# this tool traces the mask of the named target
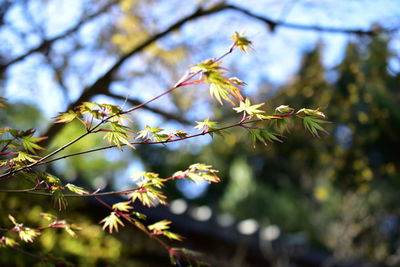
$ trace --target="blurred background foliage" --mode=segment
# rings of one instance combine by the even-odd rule
[[[201,184],[197,186],[183,182],[171,183],[166,189],[169,200],[184,199],[191,206],[207,206],[216,214],[228,214],[237,221],[252,219],[261,227],[275,224],[283,235],[276,237],[284,243],[297,244],[328,252],[336,259],[345,261],[359,260],[391,266],[400,265],[400,212],[399,207],[400,169],[400,117],[399,70],[393,67],[400,57],[393,47],[398,37],[390,34],[378,34],[374,36],[352,36],[346,39],[341,58],[329,67],[324,62],[327,46],[333,41],[320,36],[304,48],[297,70],[283,82],[273,82],[270,75],[256,74],[259,64],[268,64],[268,55],[262,46],[246,59],[239,54],[225,61],[232,74],[245,77],[250,88],[244,92],[251,95],[254,103],[265,102],[267,110],[272,113],[275,107],[284,104],[297,108],[321,108],[331,122],[325,125],[328,134],[315,139],[295,121],[290,121],[288,129],[279,128],[283,142],[253,147],[244,129],[233,129],[221,136],[206,137],[166,146],[138,146],[136,150],[110,150],[66,159],[45,167],[65,181],[94,189],[123,189],[134,184],[129,178],[133,171],[145,170],[159,173],[163,178],[196,162],[211,164],[220,171],[222,182],[216,185]],[[115,61],[128,54],[171,24],[197,7],[210,8],[219,1],[188,1],[187,6],[179,2],[122,0],[118,1],[80,1],[68,8],[80,10],[79,16],[69,25],[78,25],[77,30],[52,42],[12,65],[7,62],[61,33],[69,27],[51,25],[55,15],[50,12],[54,1],[26,1],[2,1],[0,37],[4,41],[0,49],[2,68],[0,95],[9,98],[7,109],[0,111],[0,126],[24,129],[34,128],[50,137],[49,150],[60,146],[84,130],[79,123],[72,123],[55,133],[46,129],[53,115],[78,101],[87,92],[85,100],[115,103],[129,107],[153,96],[174,84],[187,66],[205,58],[219,56],[231,31],[217,36],[218,28],[230,21],[233,27],[246,23],[257,28],[266,27],[224,11],[213,19],[206,17],[195,24],[176,29],[161,41],[151,42],[132,57],[127,57],[117,71],[102,77]],[[6,215],[11,214],[28,226],[43,225],[40,212],[52,212],[82,227],[77,240],[60,231],[46,230],[34,244],[25,244],[17,249],[0,249],[0,263],[4,266],[40,266],[53,263],[84,266],[168,266],[167,254],[154,242],[129,226],[112,235],[102,231],[98,223],[107,212],[90,200],[70,199],[68,210],[60,212],[54,209],[46,197],[0,193],[0,224],[1,228],[12,227]],[[192,131],[193,121],[203,119],[208,116],[224,125],[240,120],[229,108],[210,103],[205,89],[197,85],[176,91],[148,109],[132,115],[132,126],[136,131],[147,125]],[[294,266],[284,254],[264,256],[265,263],[238,257],[237,250],[247,251],[238,239],[236,244],[207,251],[207,241],[196,236],[191,243],[191,230],[185,229],[188,238],[182,245],[208,252],[204,258],[219,266],[265,266],[266,262],[273,266]],[[93,135],[63,152],[69,154],[106,144],[101,136]],[[29,186],[26,181],[10,181],[2,184],[1,188],[23,188]],[[329,5],[315,6],[307,1],[298,1],[303,8],[314,8],[323,13]],[[296,1],[270,1],[273,9],[292,4]],[[107,7],[87,23],[83,19],[103,7]],[[47,16],[36,13],[41,7],[47,7]],[[100,77],[106,82],[92,90]],[[50,262],[40,262],[40,257],[46,257]],[[269,127],[278,129],[272,122]],[[206,27],[210,32],[200,32]]]

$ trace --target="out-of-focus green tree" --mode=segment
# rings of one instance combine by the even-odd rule
[[[399,241],[399,223],[398,192],[400,188],[399,133],[400,121],[398,85],[400,81],[400,74],[390,73],[389,66],[391,56],[388,46],[388,39],[384,36],[371,40],[357,39],[347,45],[343,60],[336,68],[328,70],[322,64],[322,44],[305,54],[298,73],[268,101],[275,104],[283,103],[298,107],[322,108],[332,122],[326,125],[329,135],[322,134],[319,139],[312,139],[307,132],[295,131],[289,134],[282,128],[284,143],[253,148],[239,140],[237,134],[226,135],[223,141],[217,136],[209,147],[197,147],[196,157],[205,157],[225,175],[223,186],[215,186],[195,201],[212,205],[221,212],[229,212],[239,219],[255,218],[263,225],[276,224],[289,233],[302,233],[304,241],[331,250],[337,258],[346,260],[360,258],[384,262],[389,265],[397,264],[397,245]],[[169,166],[190,160],[190,153],[182,155],[182,150],[173,157],[169,157]],[[300,124],[293,127],[304,127]]]

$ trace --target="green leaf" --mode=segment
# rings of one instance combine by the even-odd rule
[[[83,189],[85,188],[83,188],[69,183],[65,185],[66,188],[72,192],[77,194],[82,195],[89,194],[89,192],[85,190]]]
[[[210,130],[212,128],[218,124],[217,122],[210,121],[208,116],[204,121],[195,121],[197,125],[193,128],[203,131],[201,132],[206,132]]]
[[[58,187],[52,189],[52,201],[54,206],[57,207],[58,207],[58,211],[65,210],[68,205],[68,203],[64,196],[63,192],[60,187],[59,189]]]
[[[51,222],[57,221],[57,216],[54,215],[49,213],[40,213],[40,217],[41,216],[45,219],[49,221],[53,221]]]
[[[111,143],[115,145],[121,150],[122,150],[121,143],[125,144],[134,149],[136,148],[129,142],[127,138],[132,137],[126,133],[131,130],[130,129],[124,126],[119,124],[116,122],[111,122],[109,123],[110,129],[112,131],[107,131],[105,135],[104,134],[104,139],[108,139],[107,140],[111,145]]]
[[[138,187],[154,186],[158,188],[160,188],[164,187],[163,179],[161,178],[159,178],[159,174],[158,173],[150,172],[136,172],[131,178],[136,181],[136,180],[140,179],[141,180],[137,182]]]
[[[120,225],[124,226],[123,222],[122,222],[116,214],[115,212],[111,212],[111,214],[102,220],[101,219],[100,223],[104,223],[103,228],[104,231],[108,226],[109,230],[109,233],[112,233],[114,229],[117,233],[118,231],[118,225]]]
[[[54,175],[47,173],[41,173],[40,176],[42,178],[46,181],[46,183],[53,185],[55,185],[57,187],[62,187],[62,183],[60,179],[59,178],[54,176]]]
[[[265,145],[267,145],[268,142],[272,142],[277,141],[277,142],[281,142],[283,141],[276,136],[278,135],[274,133],[267,129],[249,129],[249,134],[250,132],[252,142],[254,147],[257,142],[260,142],[264,144]]]
[[[11,215],[9,213],[8,217],[10,221],[15,225],[13,226],[18,226],[21,224],[17,223],[17,222],[15,218]]]
[[[77,118],[79,114],[78,113],[71,110],[68,111],[64,113],[60,113],[60,115],[59,115],[54,118],[56,119],[55,123],[67,123],[72,121],[76,118]]]
[[[257,116],[257,117],[263,113],[265,113],[265,111],[258,109],[266,103],[264,103],[253,105],[252,106],[250,99],[246,97],[245,101],[241,101],[239,107],[233,109],[238,113],[244,112],[244,113],[249,115],[250,117]],[[262,119],[262,117],[258,117],[261,119]]]
[[[303,108],[296,112],[297,115],[300,115],[313,116],[313,117],[325,119],[326,118],[325,114],[318,109],[316,109],[316,110]]]
[[[22,228],[19,232],[19,238],[25,242],[30,242],[32,243],[35,238],[40,235],[40,232],[37,230],[25,227],[26,228]]]
[[[185,171],[179,171],[173,174],[174,179],[175,178],[180,179],[186,178],[194,182],[196,182],[205,181],[209,183],[214,182],[220,182],[220,180],[218,176],[217,175],[218,171],[213,169],[211,165],[201,164],[202,163],[197,163],[189,166],[189,168]]]
[[[147,228],[151,231],[161,231],[171,228],[168,226],[172,223],[171,221],[163,220],[158,222],[157,222],[151,225],[148,225]]]
[[[36,143],[41,141],[45,139],[47,139],[47,137],[32,137],[33,133],[32,134],[32,135],[23,136],[19,137],[25,150],[30,152],[36,154],[36,151],[34,150],[43,150],[45,149],[37,144]]]
[[[164,231],[166,230],[162,231],[163,235],[172,240],[182,241],[183,239],[183,237],[181,235],[174,233],[170,231]]]
[[[319,137],[319,132],[322,132],[327,133],[327,131],[320,125],[327,122],[325,121],[312,116],[297,116],[299,117],[303,120],[303,124],[306,129],[313,135],[317,137]]]
[[[161,193],[163,192],[158,191],[158,190],[151,186],[146,186],[145,188],[141,188],[131,193],[129,196],[133,202],[137,199],[144,205],[149,207],[154,206],[155,206],[159,203],[165,205],[166,203],[165,198],[166,200],[166,196]]]
[[[243,98],[240,92],[241,89],[236,85],[245,85],[245,83],[236,78],[227,78],[222,76],[224,68],[220,66],[221,62],[215,62],[211,59],[209,59],[192,67],[192,72],[196,72],[201,71],[204,76],[204,81],[210,85],[209,89],[211,97],[216,98],[218,102],[222,105],[223,104],[222,99],[227,101],[234,105],[234,103],[231,99],[230,96],[240,101],[244,99]]]
[[[3,236],[1,237],[0,238],[0,248],[13,247],[18,246],[19,244],[18,242],[13,239],[8,237]]]
[[[284,114],[291,113],[295,110],[287,105],[281,105],[275,109],[275,112],[280,114]]]
[[[130,206],[131,202],[129,201],[125,201],[127,202],[120,202],[113,205],[112,208],[114,210],[122,211],[123,212],[127,212],[134,207]]]
[[[160,133],[164,131],[165,130],[158,127],[154,127],[146,126],[145,129],[141,130],[136,138],[137,139],[152,140],[156,142],[163,142],[169,139],[169,135],[162,133]]]
[[[237,32],[235,32],[235,34],[231,37],[234,41],[234,46],[237,47],[245,53],[246,53],[247,55],[248,51],[253,50],[252,43],[250,40]]]
[[[38,161],[33,157],[39,158],[39,157],[35,155],[31,155],[21,151],[17,152],[17,157],[13,159],[15,160],[13,161],[18,161],[22,163],[26,161],[33,162],[31,163]]]

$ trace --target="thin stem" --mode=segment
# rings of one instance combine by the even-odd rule
[[[254,123],[262,121],[269,121],[275,119],[280,119],[286,117],[291,117],[294,113],[286,113],[288,114],[275,115],[275,118],[264,119],[260,119],[248,121],[243,121],[227,126],[220,128],[216,128],[199,133],[175,139],[171,139],[163,141],[151,142],[144,141],[140,142],[131,142],[132,145],[143,145],[162,144],[166,144],[180,141],[193,138],[212,133],[240,126],[243,126],[247,124]],[[114,148],[118,147],[115,145],[106,146],[93,149],[80,152],[73,153],[55,158],[38,164],[39,165],[47,164],[56,161],[70,157],[87,154],[90,153],[108,149]],[[120,144],[121,147],[127,144]]]
[[[181,80],[172,87],[160,94],[145,102],[125,111],[114,114],[103,119],[94,126],[94,127],[87,129],[87,132],[76,138],[45,156],[41,158],[37,161],[15,170],[11,170],[1,175],[0,176],[0,180],[6,179],[14,174],[19,172],[23,170],[31,168],[35,166],[42,165],[41,162],[42,162],[77,142],[86,136],[90,134],[95,132],[98,127],[112,118],[116,116],[129,113],[141,108],[146,105],[162,97],[163,96],[168,94],[177,88],[185,86],[185,84],[196,76],[201,73],[201,69],[200,71],[187,73],[180,79]],[[221,60],[225,57],[232,52],[236,44],[234,42],[228,50],[228,51],[218,58],[213,61],[217,62]]]
[[[64,197],[97,197],[101,196],[120,195],[124,195],[134,191],[139,190],[143,188],[143,186],[138,186],[136,187],[119,191],[111,191],[99,193],[83,194],[63,194]],[[0,189],[0,193],[23,193],[37,195],[46,196],[50,196],[54,195],[52,193],[44,192],[39,192],[38,193],[37,188],[30,188],[26,189],[12,190]],[[170,177],[162,179],[162,182],[166,182],[178,178],[174,176],[170,176]],[[148,183],[150,184],[146,184],[146,186],[150,186],[155,184],[153,183]]]
[[[144,233],[151,238],[155,240],[161,245],[169,252],[171,248],[163,241],[157,237],[151,234],[147,229],[142,227],[138,227],[134,221],[126,214],[122,212],[114,211],[114,209],[108,204],[99,198],[97,197],[95,197],[96,200],[104,206],[113,211],[140,230]]]

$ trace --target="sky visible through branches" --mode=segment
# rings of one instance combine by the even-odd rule
[[[224,61],[224,65],[228,66],[239,63],[238,69],[244,69],[242,78],[249,84],[245,92],[251,95],[265,80],[277,86],[291,79],[299,65],[302,52],[311,49],[320,40],[324,45],[324,64],[329,67],[333,67],[341,60],[346,42],[355,36],[345,34],[308,31],[279,27],[272,33],[263,23],[232,10],[201,18],[182,27],[179,34],[174,34],[159,41],[159,45],[167,48],[182,43],[198,51],[191,56],[186,66],[193,64],[220,53],[229,43],[228,38],[236,31],[244,31],[253,41],[255,50],[249,58],[236,52]],[[385,28],[393,28],[400,19],[400,1],[346,1],[328,0],[322,1],[300,0],[278,1],[234,0],[227,2],[245,9],[258,15],[263,15],[275,20],[298,24],[319,26],[369,30],[370,25],[375,22],[380,23]],[[39,10],[41,1],[30,1],[26,11],[23,6],[16,7],[6,19],[15,27],[29,35],[28,42],[23,44],[9,31],[3,30],[0,34],[0,40],[7,40],[7,45],[12,47],[12,56],[16,57],[38,44],[42,38],[51,38],[64,32],[77,23],[86,1],[50,1],[47,10]],[[64,111],[67,106],[62,90],[54,90],[59,86],[54,80],[52,71],[44,64],[40,55],[34,54],[24,60],[9,67],[7,71],[8,81],[4,89],[4,95],[10,102],[21,101],[36,104],[42,111],[49,121],[59,112]],[[142,19],[148,23],[150,31],[156,32],[167,27],[194,10],[197,4],[212,5],[218,1],[183,1],[153,1],[148,4],[148,9],[143,10]],[[98,40],[99,31],[110,21],[114,20],[121,14],[115,6],[110,12],[88,22],[73,36],[69,36],[55,43],[54,49],[58,51],[67,51],[72,49],[70,39],[77,38],[85,45],[95,47]],[[94,66],[84,77],[83,84],[91,84],[115,62],[116,57],[105,50],[97,49],[79,52],[71,61],[79,71],[82,66]],[[123,88],[126,96],[133,94],[143,101],[152,97],[156,90],[163,90],[172,85],[167,77],[163,83],[147,77],[138,78],[133,87]],[[64,82],[68,89],[67,97],[71,102],[78,97],[82,89],[77,77],[72,74],[66,76]],[[128,73],[133,70],[140,71],[152,70],[150,66],[143,66],[143,57],[136,56],[124,63],[121,73]],[[137,160],[129,165],[126,173],[142,170],[143,166]],[[145,114],[145,122],[155,125],[163,122],[160,118]],[[399,38],[394,38],[391,45],[400,54],[400,45]],[[35,24],[29,24],[24,18],[26,12],[30,13]],[[94,100],[98,102],[109,102],[111,98],[99,96]],[[393,60],[393,69],[398,71],[400,67],[398,61]],[[116,83],[111,86],[116,91],[125,85]],[[155,90],[141,90],[143,83]],[[107,151],[109,158],[114,157],[114,151]],[[183,64],[181,74],[187,70]],[[207,143],[209,139],[195,141]],[[205,110],[195,112],[207,114]],[[122,180],[120,184],[122,190],[124,184]],[[166,108],[164,102],[160,106]],[[159,71],[162,78],[163,73]]]

